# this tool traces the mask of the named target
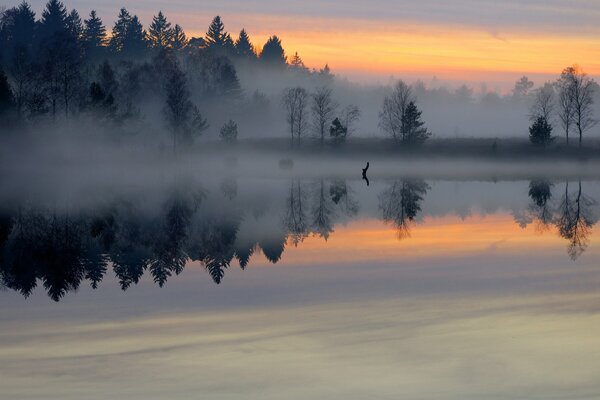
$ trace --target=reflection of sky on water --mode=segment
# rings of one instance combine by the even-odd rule
[[[355,214],[338,211],[327,241],[315,231],[294,244],[289,237],[280,260],[274,265],[258,250],[243,271],[234,258],[220,286],[213,283],[202,264],[194,260],[160,289],[147,273],[124,293],[110,268],[96,291],[83,281],[77,293],[69,293],[55,304],[40,286],[27,299],[10,289],[0,294],[2,300],[0,344],[2,398],[158,398],[292,398],[364,399],[369,398],[479,399],[484,398],[591,398],[600,393],[598,351],[600,289],[599,250],[593,229],[586,251],[573,261],[556,227],[541,228],[534,220],[529,182],[429,182],[410,227],[410,235],[400,240],[394,221],[383,222],[381,195],[392,186],[392,181],[374,181],[368,191],[357,181],[349,181],[347,189],[359,207]],[[206,186],[198,216],[236,214],[242,215],[236,239],[239,243],[274,232],[286,219],[286,210],[293,181],[235,182],[219,180]],[[313,213],[321,191],[321,180],[305,180],[307,213]],[[565,182],[554,182],[552,208],[560,209]],[[600,199],[598,182],[583,181],[583,190],[590,199]],[[161,208],[159,196],[142,207],[149,215]],[[325,194],[335,197],[338,192],[329,192],[329,180],[325,180]],[[577,194],[577,181],[571,181],[570,192]]]

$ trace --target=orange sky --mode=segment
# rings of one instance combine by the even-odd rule
[[[560,259],[568,259],[567,248],[568,242],[557,234],[556,229],[551,228],[542,232],[536,224],[531,224],[524,228],[519,227],[511,214],[498,213],[486,216],[472,216],[464,219],[454,216],[435,218],[427,217],[422,221],[412,225],[410,236],[400,240],[394,227],[379,220],[362,220],[352,222],[345,226],[337,226],[327,241],[317,236],[308,237],[296,247],[289,241],[278,265],[309,264],[315,262],[322,264],[339,264],[361,262],[382,262],[423,259],[433,259],[472,256],[484,256],[498,252],[504,255],[523,255],[533,252],[549,256],[554,255]],[[263,255],[255,254],[250,262],[250,266],[270,265]],[[597,252],[593,233],[584,257],[591,258]]]

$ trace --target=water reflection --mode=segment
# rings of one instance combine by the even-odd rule
[[[397,179],[390,182],[374,182],[360,198],[351,183],[343,179],[294,179],[277,182],[262,194],[260,201],[251,201],[234,177],[219,181],[214,190],[187,183],[166,189],[156,202],[149,205],[136,196],[117,196],[85,208],[22,202],[17,206],[5,208],[0,217],[0,280],[3,285],[28,297],[40,283],[49,297],[56,301],[86,282],[95,289],[110,270],[114,272],[123,291],[138,283],[146,272],[161,287],[174,275],[180,274],[189,262],[199,262],[207,271],[215,283],[219,284],[234,260],[244,270],[259,250],[273,265],[281,259],[287,246],[298,246],[308,237],[322,238],[325,242],[334,234],[337,227],[350,222],[376,218],[394,227],[399,239],[408,239],[419,220],[440,214],[425,207],[428,194],[436,183],[417,179]],[[584,193],[584,182],[532,180],[521,196],[530,202],[513,212],[515,222],[523,228],[533,223],[540,232],[553,230],[568,243],[567,252],[573,260],[581,256],[589,244],[593,226],[597,221],[595,200]],[[464,215],[464,205],[459,203],[444,209],[442,214]],[[369,198],[376,199],[373,208]]]

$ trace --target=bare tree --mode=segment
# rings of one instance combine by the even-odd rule
[[[559,85],[561,88],[561,118],[565,127],[568,139],[568,128],[574,122],[579,135],[579,146],[581,146],[583,133],[593,127],[598,121],[594,119],[593,112],[593,96],[595,83],[578,65],[567,68],[563,71],[559,80]],[[565,123],[565,117],[568,123]]]
[[[332,99],[332,89],[327,87],[320,87],[311,97],[311,108],[314,128],[320,139],[321,145],[324,144],[326,129],[331,122],[338,106],[338,104]]]
[[[340,119],[342,123],[347,130],[347,135],[353,134],[354,130],[354,126],[358,121],[360,117],[360,112],[359,108],[355,105],[350,104],[342,110]]]
[[[307,125],[306,116],[306,108],[308,95],[306,90],[303,87],[287,88],[283,93],[282,103],[286,111],[286,118],[289,126],[292,142],[293,145],[295,136],[298,140],[299,141],[305,130]]]
[[[406,130],[403,122],[406,110],[410,102],[415,100],[414,98],[411,87],[404,82],[400,80],[395,85],[390,95],[385,97],[382,110],[379,115],[380,120],[379,125],[382,130],[391,136],[396,141],[400,140],[405,141]]]
[[[530,109],[530,113],[529,117],[532,122],[537,120],[538,118],[543,117],[547,122],[551,122],[556,105],[555,102],[555,93],[554,86],[549,83],[545,83],[544,85],[536,90],[534,96],[534,101]]]

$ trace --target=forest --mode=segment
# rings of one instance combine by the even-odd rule
[[[285,138],[292,146],[299,145],[338,147],[350,138],[385,138],[399,148],[415,148],[439,139],[458,138],[494,138],[488,148],[496,152],[499,140],[518,138],[528,148],[585,147],[586,137],[596,134],[600,90],[597,83],[577,64],[557,72],[556,79],[537,86],[525,76],[518,80],[510,93],[500,94],[483,86],[478,92],[464,84],[454,88],[421,81],[410,83],[393,78],[387,85],[360,85],[335,75],[328,66],[309,69],[296,51],[290,57],[278,35],[273,35],[261,46],[254,44],[248,32],[228,33],[220,16],[213,17],[204,36],[190,37],[160,10],[146,27],[135,14],[124,8],[118,11],[114,26],[108,28],[93,9],[85,18],[76,10],[70,10],[59,0],[49,0],[39,17],[27,2],[0,11],[0,117],[4,139],[16,139],[28,143],[52,140],[52,134],[67,135],[75,140],[91,137],[116,143],[142,143],[146,148],[178,152],[195,148],[204,140],[218,141],[230,145],[242,140],[262,138]],[[587,147],[598,147],[594,140]]]

